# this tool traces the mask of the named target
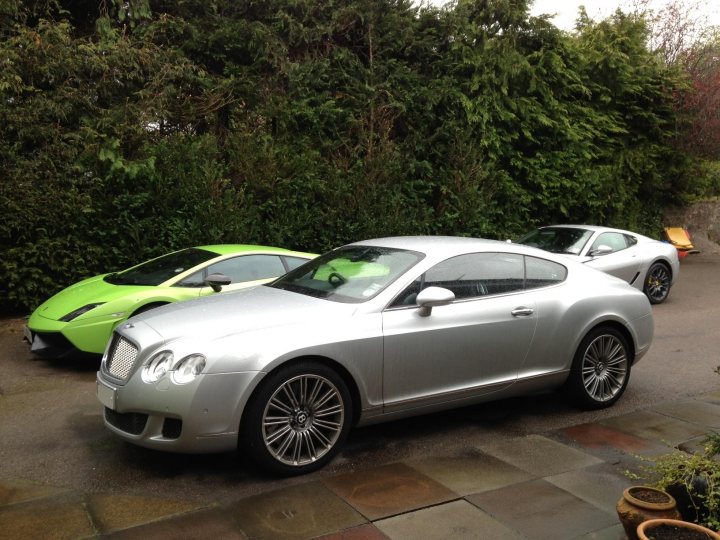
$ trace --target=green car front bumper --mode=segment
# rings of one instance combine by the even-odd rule
[[[31,346],[31,351],[40,357],[59,358],[90,354],[95,355],[102,354],[114,328],[127,318],[110,315],[80,319],[76,321],[64,322],[46,318],[34,312],[28,322],[24,336]]]

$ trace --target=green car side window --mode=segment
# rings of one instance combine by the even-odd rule
[[[204,280],[208,275],[216,273],[224,274],[231,279],[231,283],[239,283],[270,278],[283,275],[286,271],[281,259],[277,256],[271,255],[244,255],[220,261],[183,279],[175,286],[186,287],[201,287],[205,286]]]
[[[204,279],[207,274],[205,270],[201,270],[194,273],[184,279],[176,284],[175,286],[182,287],[201,287],[205,286]]]
[[[217,273],[223,274],[231,279],[231,283],[239,283],[275,277],[285,274],[286,270],[279,256],[269,255],[246,255],[224,260],[211,265],[207,269],[207,275]]]

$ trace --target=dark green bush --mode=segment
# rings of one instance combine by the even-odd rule
[[[685,158],[670,145],[677,122],[672,95],[682,81],[646,48],[644,21],[618,14],[598,24],[583,20],[578,35],[566,35],[544,20],[529,17],[526,2],[460,0],[447,9],[417,8],[407,0],[265,1],[105,2],[106,12],[81,2],[16,2],[7,6],[0,23],[0,216],[0,311],[28,311],[53,292],[86,275],[117,269],[183,246],[220,242],[254,242],[318,252],[354,240],[387,235],[446,234],[508,238],[536,225],[557,222],[592,222],[656,233],[663,202],[698,187],[687,180]]]

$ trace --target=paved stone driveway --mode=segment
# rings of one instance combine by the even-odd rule
[[[644,459],[668,451],[666,443],[696,446],[706,433],[716,428],[720,417],[720,392],[597,422],[582,424],[547,433],[529,435],[468,449],[459,455],[441,455],[375,467],[296,484],[223,504],[203,505],[166,497],[92,494],[17,481],[5,481],[0,484],[0,529],[4,538],[80,538],[102,536],[113,538],[199,538],[268,540],[285,539],[486,539],[621,539],[625,537],[614,511],[622,490],[630,484],[623,471],[640,469]]]

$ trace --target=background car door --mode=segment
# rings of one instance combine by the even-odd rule
[[[633,281],[638,273],[641,262],[640,258],[637,253],[636,240],[631,236],[615,232],[606,232],[599,235],[593,242],[588,251],[588,256],[594,250],[603,245],[610,247],[613,251],[604,255],[599,255],[587,262],[587,265],[609,274],[613,275],[629,283]]]
[[[384,408],[388,413],[395,407],[407,407],[410,400],[420,406],[492,392],[513,383],[531,344],[537,320],[531,292],[523,293],[524,265],[523,256],[501,253],[482,253],[463,255],[449,259],[430,269],[403,292],[383,314],[384,350]],[[419,308],[414,306],[416,293],[429,286],[438,286],[453,290],[457,300],[449,305],[432,308],[430,316],[421,316]]]

